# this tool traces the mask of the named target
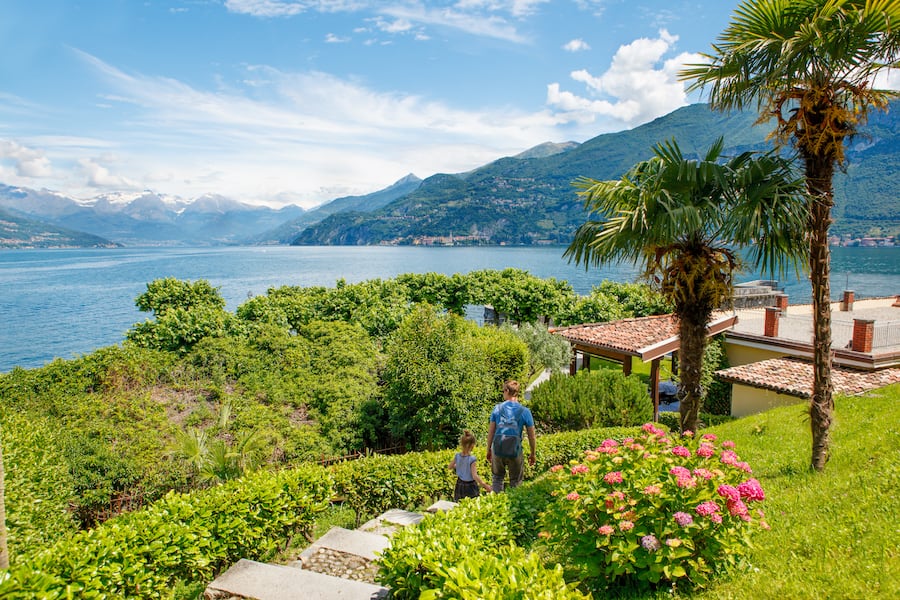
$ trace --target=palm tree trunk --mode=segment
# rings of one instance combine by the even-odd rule
[[[702,396],[701,380],[702,366],[702,359],[705,347],[707,318],[697,315],[697,311],[691,311],[688,315],[680,316],[679,323],[680,348],[679,352],[680,360],[679,371],[681,392],[680,396],[680,424],[681,432],[690,431],[697,433],[699,422],[699,412]]]
[[[829,275],[830,271],[830,251],[827,238],[831,219],[831,208],[833,204],[832,180],[834,172],[834,162],[827,156],[808,155],[804,156],[807,188],[811,198],[810,225],[810,276],[812,292],[814,325],[813,354],[814,377],[813,382],[813,393],[810,405],[810,418],[812,438],[812,467],[817,471],[823,471],[829,456],[830,437],[829,433],[834,405],[831,374],[832,358],[832,343]]]

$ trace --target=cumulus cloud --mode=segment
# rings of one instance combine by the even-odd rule
[[[664,56],[672,50],[678,39],[663,29],[655,39],[640,38],[619,48],[606,71],[599,75],[593,75],[586,69],[574,70],[570,75],[573,80],[584,85],[586,94],[581,95],[563,90],[559,83],[550,83],[547,88],[547,103],[561,118],[580,123],[589,123],[600,117],[610,117],[629,127],[646,122],[687,104],[687,99],[683,83],[677,80],[678,72],[684,64],[700,61],[700,55],[685,53],[664,60]]]
[[[78,162],[86,178],[86,183],[89,187],[96,188],[105,188],[117,190],[126,189],[140,189],[140,184],[126,177],[112,174],[108,168],[98,163],[95,159],[87,158],[82,158]]]
[[[31,178],[46,177],[52,174],[51,164],[49,159],[42,151],[24,146],[14,141],[0,139],[0,161],[5,160],[11,162],[13,171],[17,176]]]
[[[350,38],[346,37],[342,37],[332,33],[327,33],[325,39],[325,43],[344,43],[350,41]]]
[[[572,52],[576,52],[589,50],[590,46],[583,39],[577,38],[572,40],[565,44],[562,48],[567,51]]]

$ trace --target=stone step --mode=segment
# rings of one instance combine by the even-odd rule
[[[370,600],[387,598],[389,593],[387,588],[369,583],[354,581],[280,565],[275,565],[242,559],[210,583],[204,597],[211,600],[221,598],[251,598],[257,600]]]
[[[318,539],[309,547],[300,554],[301,561],[315,553],[320,548],[325,548],[362,557],[370,561],[376,558],[377,554],[390,546],[390,540],[384,535],[357,530],[350,530],[335,526]]]

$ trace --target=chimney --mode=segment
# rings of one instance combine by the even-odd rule
[[[787,311],[788,305],[788,295],[784,294],[780,294],[775,297],[775,306],[783,313]]]
[[[840,306],[840,310],[844,312],[851,311],[853,310],[854,298],[855,293],[851,290],[844,290],[843,295]]]
[[[778,321],[781,311],[781,309],[777,307],[766,307],[764,327],[764,336],[778,338]]]
[[[868,353],[872,352],[873,339],[874,335],[874,320],[858,319],[854,319],[851,347],[852,351]]]

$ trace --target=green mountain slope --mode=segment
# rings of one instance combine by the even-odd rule
[[[105,248],[120,247],[121,245],[95,235],[55,226],[47,223],[19,216],[0,208],[0,248],[6,249],[13,248],[69,248],[76,247]]]
[[[605,180],[617,178],[637,162],[650,157],[653,144],[675,137],[686,155],[704,152],[715,139],[723,135],[729,152],[767,148],[771,123],[755,126],[755,113],[717,113],[700,104],[685,107],[635,129],[598,136],[566,151],[545,156],[504,158],[465,174],[451,175],[443,174],[429,177],[413,192],[371,213],[352,212],[336,213],[304,230],[293,243],[300,245],[346,245],[427,243],[452,236],[454,243],[515,244],[567,244],[586,216],[571,183],[581,175]],[[900,178],[895,176],[900,158],[900,141],[894,115],[875,114],[866,134],[854,141],[848,156],[850,163],[847,175],[837,177],[835,217],[847,219],[842,225],[854,224],[854,233],[864,233],[875,223],[900,232],[898,201],[900,197]],[[836,233],[848,232],[836,226]]]

